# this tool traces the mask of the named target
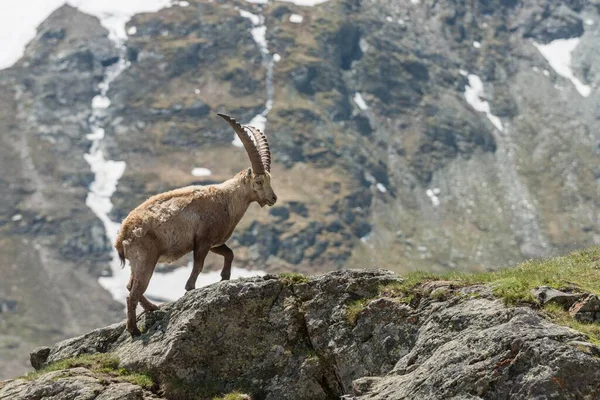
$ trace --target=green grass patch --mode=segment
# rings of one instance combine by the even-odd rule
[[[25,379],[32,380],[46,373],[54,371],[79,367],[83,367],[91,370],[105,373],[112,372],[118,372],[119,366],[119,358],[109,353],[104,353],[102,354],[83,355],[78,357],[65,359],[52,363],[37,371],[32,371],[25,376]]]
[[[547,286],[557,289],[576,288],[581,291],[600,295],[600,246],[574,252],[564,256],[552,258],[529,260],[515,267],[504,268],[496,271],[479,273],[453,272],[438,274],[419,272],[410,273],[404,276],[405,281],[381,287],[380,293],[387,296],[408,299],[415,294],[415,288],[426,281],[437,280],[453,281],[460,286],[467,286],[477,284],[488,284],[492,287],[494,295],[504,300],[507,305],[514,305],[524,303],[536,303],[536,300],[530,291],[539,286]]]
[[[107,375],[117,381],[124,381],[141,386],[143,388],[149,390],[156,385],[152,378],[147,374],[143,373],[133,372],[119,366],[120,361],[118,357],[110,353],[104,353],[100,354],[84,355],[77,357],[69,358],[52,363],[37,371],[33,371],[27,374],[24,378],[28,380],[33,380],[45,374],[50,372],[69,369],[79,367],[83,367],[97,373]]]
[[[530,260],[512,268],[505,268],[494,272],[470,274],[464,273],[452,273],[444,275],[442,279],[452,280],[467,285],[481,283],[491,284],[495,296],[503,299],[507,305],[536,302],[530,291],[539,286],[547,286],[557,289],[576,288],[584,292],[600,295],[600,246],[574,252],[564,256],[552,258]]]
[[[279,279],[284,285],[289,286],[296,284],[308,283],[309,281],[308,277],[302,274],[296,273],[282,273],[278,275]]]
[[[563,307],[557,304],[550,303],[543,306],[543,312],[554,322],[560,325],[567,326],[586,335],[591,343],[600,347],[600,324],[594,323],[586,323],[578,321],[571,317],[568,311],[564,310]]]
[[[600,247],[592,247],[559,257],[530,260],[517,266],[490,272],[477,273],[453,272],[439,274],[424,272],[414,272],[404,275],[404,281],[381,286],[376,297],[389,297],[410,305],[420,294],[419,286],[429,281],[452,281],[455,286],[461,287],[479,284],[489,284],[495,296],[503,300],[506,305],[511,306],[522,304],[540,305],[531,290],[540,286],[547,286],[560,290],[570,289],[600,295]],[[572,319],[567,311],[551,306],[545,306],[544,310],[551,320],[558,324],[570,327],[587,335],[594,344],[600,345],[600,324],[587,324]],[[359,314],[373,297],[354,301],[348,305],[347,312],[348,323],[354,325]],[[448,293],[439,293],[440,299]]]
[[[238,391],[234,391],[221,397],[213,397],[213,400],[246,400],[249,398],[248,395],[242,393]]]
[[[120,374],[119,380],[128,382],[139,386],[147,390],[151,390],[156,384],[152,378],[148,374],[131,372],[127,371],[126,375]]]
[[[558,257],[529,260],[515,267],[506,268],[491,272],[477,273],[453,272],[442,274],[436,274],[421,272],[413,272],[404,276],[404,281],[380,287],[380,296],[396,298],[403,302],[410,303],[414,297],[418,295],[419,286],[428,281],[437,280],[453,281],[457,286],[466,286],[478,284],[489,284],[495,296],[503,300],[506,305],[512,306],[522,304],[540,305],[532,293],[532,289],[541,286],[547,286],[560,290],[575,290],[600,296],[600,247],[593,247]],[[543,312],[555,323],[572,328],[588,336],[590,342],[600,346],[600,324],[592,323],[583,323],[572,318],[567,311],[560,306],[552,304],[543,306]]]
[[[354,301],[347,306],[347,310],[346,315],[348,323],[352,326],[355,325],[359,314],[367,305],[370,302],[371,298],[365,298]]]

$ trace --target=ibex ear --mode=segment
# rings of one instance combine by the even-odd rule
[[[246,177],[248,178],[252,176],[252,169],[250,168],[248,168],[246,172]]]

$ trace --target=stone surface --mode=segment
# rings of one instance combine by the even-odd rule
[[[424,296],[410,305],[378,294],[383,286],[399,284],[402,279],[387,271],[347,270],[308,278],[308,282],[289,286],[273,276],[223,282],[189,292],[183,298],[141,318],[144,335],[132,341],[121,323],[62,342],[52,347],[46,363],[83,354],[111,352],[120,358],[121,364],[129,369],[147,372],[156,379],[165,398],[207,399],[236,390],[247,393],[254,399],[366,399],[441,398],[468,399],[596,398],[600,392],[600,350],[575,331],[549,322],[532,309],[525,307],[507,308],[501,300],[494,298],[487,286],[454,287],[445,298]],[[103,392],[106,397],[125,389],[130,396],[139,396],[130,386],[111,386]],[[348,307],[359,300],[363,305],[352,324],[348,318]],[[12,381],[0,393],[21,393],[25,390],[18,381]],[[449,281],[429,286],[448,287]]]
[[[593,295],[587,295],[585,298],[572,305],[569,310],[570,315],[578,321],[591,323],[592,322],[600,321],[600,301],[597,296]]]
[[[566,309],[568,309],[575,303],[588,295],[584,293],[569,293],[565,292],[545,286],[542,286],[532,290],[532,294],[538,298],[541,304],[554,303],[559,305]]]

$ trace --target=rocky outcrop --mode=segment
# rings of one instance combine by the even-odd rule
[[[484,285],[462,287],[452,282],[429,282],[409,299],[394,295],[402,285],[402,278],[384,270],[347,270],[313,277],[268,275],[264,277],[223,282],[189,292],[179,300],[141,318],[142,336],[132,340],[121,323],[32,352],[37,368],[67,359],[101,353],[117,357],[124,370],[147,374],[153,378],[152,394],[169,399],[208,399],[237,390],[255,399],[369,399],[460,399],[596,398],[600,393],[600,349],[576,331],[550,323],[530,307],[507,307]],[[99,383],[84,370],[70,370],[62,375],[43,375],[32,381],[18,379],[4,384],[0,391],[0,398],[31,399],[44,388],[58,399],[70,399],[72,390],[94,390]],[[134,398],[146,398],[141,388],[115,386],[115,382],[102,386],[102,395],[118,390],[138,391]]]

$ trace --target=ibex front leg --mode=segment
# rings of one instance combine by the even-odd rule
[[[204,261],[210,249],[210,247],[203,244],[196,244],[194,251],[193,257],[194,257],[193,269],[187,282],[185,286],[185,290],[188,291],[195,289],[196,281],[203,268]]]
[[[224,244],[209,250],[224,257],[224,265],[221,274],[222,280],[230,280],[232,262],[234,258],[233,251],[226,245]]]

